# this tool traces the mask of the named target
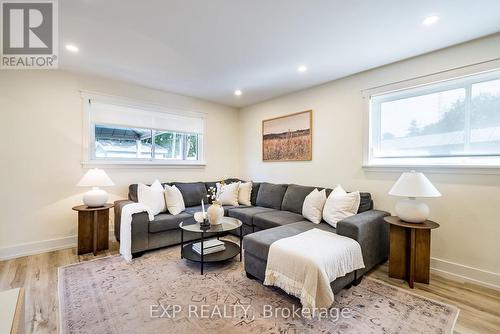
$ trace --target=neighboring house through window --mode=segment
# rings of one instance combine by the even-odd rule
[[[157,107],[127,103],[116,99],[93,97],[84,95],[85,110],[88,129],[87,141],[88,145],[84,155],[84,163],[123,164],[173,164],[177,165],[184,164],[189,165],[204,164],[203,155],[204,115],[199,113],[163,110]]]

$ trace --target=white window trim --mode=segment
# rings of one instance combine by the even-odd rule
[[[163,106],[146,102],[122,97],[87,91],[80,91],[82,102],[82,115],[83,122],[82,137],[82,161],[81,163],[84,168],[94,168],[98,167],[107,168],[203,168],[206,166],[204,140],[206,133],[206,113],[195,111],[184,110],[177,108],[167,108]],[[130,160],[117,158],[112,160],[97,159],[93,158],[93,148],[90,144],[94,142],[92,127],[90,120],[90,112],[88,100],[96,100],[101,102],[136,108],[165,113],[196,117],[202,118],[204,128],[198,144],[199,156],[199,160],[163,160],[141,159]]]
[[[469,76],[474,76],[500,70],[500,61],[496,60],[448,70],[433,74],[381,86],[362,91],[365,104],[363,119],[363,162],[362,167],[365,171],[372,172],[402,172],[411,169],[418,169],[424,171],[438,173],[473,174],[496,175],[500,174],[500,158],[496,159],[486,159],[478,157],[430,158],[390,158],[391,162],[387,163],[389,159],[374,159],[370,153],[372,136],[370,124],[372,115],[370,98],[375,96],[396,93],[399,91],[414,89],[451,80],[467,80]]]

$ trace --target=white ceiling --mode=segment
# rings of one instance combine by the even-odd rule
[[[60,68],[130,81],[143,85],[238,107],[248,105],[365,70],[500,31],[500,0],[376,0],[124,0],[59,0],[60,22]],[[430,14],[438,14],[441,20],[430,28],[421,24],[422,20]],[[76,54],[69,53],[63,46],[67,43],[74,43],[81,50]],[[309,69],[306,73],[297,73],[297,66],[301,64],[307,65]],[[244,94],[237,98],[232,92],[239,87]]]

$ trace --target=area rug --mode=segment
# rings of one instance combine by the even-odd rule
[[[205,275],[200,275],[199,264],[179,259],[179,247],[148,253],[128,264],[120,256],[113,256],[59,268],[59,289],[60,333],[71,333],[256,333],[451,333],[458,314],[456,307],[415,295],[366,276],[358,286],[343,290],[335,296],[335,302],[331,310],[321,310],[314,314],[302,313],[298,300],[277,289],[263,286],[260,282],[246,277],[242,264],[237,260],[206,266]]]

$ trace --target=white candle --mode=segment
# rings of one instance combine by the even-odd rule
[[[206,216],[205,211],[204,205],[204,201],[202,198],[201,203],[203,215],[204,220]]]

